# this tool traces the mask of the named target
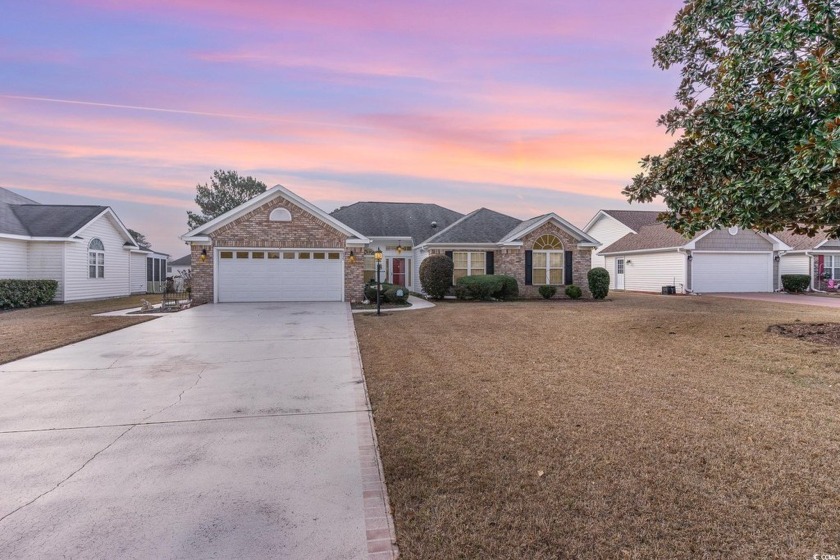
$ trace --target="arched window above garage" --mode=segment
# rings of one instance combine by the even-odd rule
[[[292,218],[291,214],[288,209],[284,208],[276,208],[272,210],[269,216],[269,220],[275,222],[291,222]]]

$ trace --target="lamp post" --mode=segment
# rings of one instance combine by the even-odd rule
[[[377,290],[376,294],[377,296],[376,300],[377,308],[377,315],[381,315],[381,284],[380,279],[381,263],[383,255],[381,248],[377,248],[374,254],[376,263],[376,274]]]

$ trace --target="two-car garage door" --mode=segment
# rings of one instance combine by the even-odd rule
[[[695,251],[692,258],[692,291],[699,293],[742,292],[773,292],[773,260],[772,253],[703,253]]]
[[[316,301],[343,301],[343,254],[335,249],[285,250],[266,250],[220,249],[218,253],[218,302]]]

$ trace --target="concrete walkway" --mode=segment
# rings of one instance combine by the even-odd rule
[[[382,559],[394,557],[393,533],[351,316],[347,304],[208,304],[56,350],[0,366],[0,558],[279,558]]]
[[[777,303],[793,304],[814,306],[832,308],[840,308],[840,298],[825,296],[802,294],[774,293],[733,293],[731,294],[714,294],[713,297],[719,297]]]

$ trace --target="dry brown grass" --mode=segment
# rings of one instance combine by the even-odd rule
[[[836,310],[727,299],[623,295],[606,302],[581,305],[547,302],[441,305],[431,310],[376,316],[355,316],[400,547],[405,559],[495,558],[753,558],[806,558],[820,552],[840,554],[840,350],[767,333],[769,324],[835,319]]]
[[[126,317],[92,317],[93,314],[141,306],[141,299],[146,299],[153,303],[160,303],[160,295],[142,295],[97,301],[44,306],[35,308],[14,310],[0,312],[0,364],[8,362],[86,339],[152,319],[152,316],[137,315]]]

